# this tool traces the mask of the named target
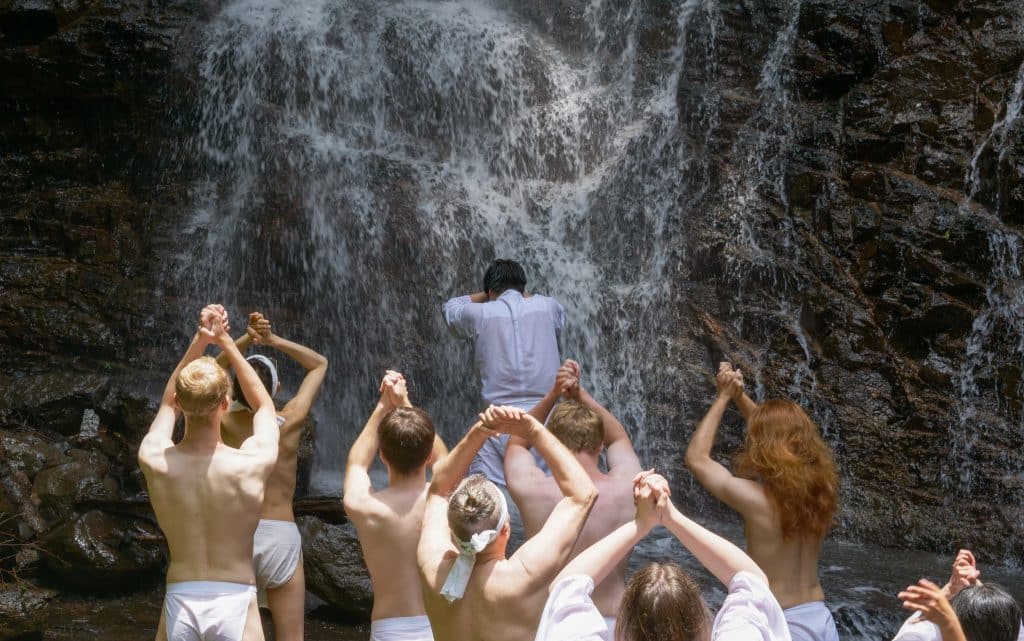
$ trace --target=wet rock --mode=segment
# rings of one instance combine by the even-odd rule
[[[105,376],[62,372],[55,372],[23,376],[12,379],[2,392],[3,401],[0,410],[39,426],[67,435],[77,434],[80,430],[83,412],[94,404],[98,395],[105,392],[110,382]]]
[[[39,589],[27,584],[0,584],[0,641],[19,638],[29,638],[32,633],[41,634],[46,629],[48,620],[45,608],[49,601],[56,595],[54,591]]]
[[[118,496],[119,486],[117,480],[110,475],[110,462],[99,452],[74,449],[69,451],[67,462],[41,471],[35,476],[32,492],[39,502],[40,513],[51,522],[58,521],[73,511],[74,505],[89,500],[109,500]]]
[[[297,518],[303,542],[303,559],[307,590],[325,601],[347,618],[357,621],[368,621],[371,613],[373,598],[369,576],[362,558],[362,553],[354,527],[351,523],[332,525],[310,516]]]
[[[24,430],[14,430],[0,429],[0,446],[2,450],[4,459],[11,467],[24,473],[30,478],[34,478],[37,473],[45,467],[52,467],[66,460],[66,444],[41,434]]]
[[[42,575],[47,581],[65,588],[82,591],[123,591],[158,580],[164,568],[166,553],[163,535],[153,523],[147,520],[106,514],[97,510],[91,510],[41,537],[40,546],[44,549]]]

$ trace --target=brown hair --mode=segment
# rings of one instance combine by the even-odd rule
[[[415,407],[397,407],[387,414],[378,426],[379,450],[393,471],[403,475],[416,471],[428,461],[433,447],[435,432],[434,426],[428,414],[422,409]]]
[[[699,588],[692,578],[675,563],[670,561],[651,563],[634,573],[627,583],[621,602],[615,629],[615,641],[703,641],[709,638],[711,629],[710,617]]]
[[[600,415],[593,409],[579,402],[570,400],[558,404],[550,415],[547,426],[550,432],[557,438],[571,451],[575,452],[584,451],[593,452],[598,451],[604,440],[604,433],[603,422]]]
[[[473,534],[495,528],[501,516],[500,499],[493,493],[501,491],[482,474],[473,474],[462,481],[449,500],[448,521],[453,534],[461,541],[468,541]]]
[[[736,458],[736,469],[740,476],[760,479],[779,522],[783,539],[798,537],[823,537],[832,524],[838,505],[838,475],[831,451],[821,437],[815,424],[799,405],[787,400],[770,400],[760,405],[749,417],[744,448]]]
[[[187,364],[179,373],[175,381],[176,399],[187,419],[201,420],[215,410],[228,394],[230,387],[230,381],[226,372],[210,356],[203,356]]]

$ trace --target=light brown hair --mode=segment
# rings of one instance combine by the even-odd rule
[[[403,475],[416,471],[428,461],[433,448],[435,428],[428,414],[422,409],[415,407],[398,407],[389,412],[382,420],[378,427],[379,446],[381,454],[394,472]]]
[[[210,415],[227,396],[231,385],[228,375],[217,363],[215,359],[208,356],[203,356],[187,364],[179,373],[175,382],[176,399],[187,419],[200,420]]]
[[[699,588],[692,578],[675,563],[670,561],[651,563],[634,573],[627,583],[622,599],[615,629],[615,641],[704,641],[710,637],[710,617]]]
[[[604,440],[604,430],[602,418],[594,409],[576,401],[569,400],[559,403],[552,412],[547,423],[547,428],[557,438],[572,452],[578,452],[582,451],[595,452],[599,450]]]
[[[790,401],[777,399],[762,403],[749,417],[744,448],[735,459],[738,475],[762,481],[767,496],[778,519],[783,539],[807,537],[822,538],[831,526],[838,506],[838,476],[832,453],[821,437],[818,428],[800,406]]]
[[[448,514],[448,522],[453,534],[461,541],[468,541],[473,534],[495,528],[501,516],[501,502],[494,493],[501,491],[482,474],[475,474],[465,478],[452,495],[449,501]]]

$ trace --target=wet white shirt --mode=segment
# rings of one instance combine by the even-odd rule
[[[481,396],[485,404],[524,406],[530,407],[543,397],[553,384],[560,362],[557,338],[565,323],[564,309],[555,299],[540,295],[525,297],[518,291],[510,289],[503,292],[495,301],[472,303],[469,295],[453,298],[444,304],[444,315],[448,324],[456,334],[475,341],[475,364],[481,380]]]
[[[781,607],[765,583],[750,573],[740,572],[733,577],[729,587],[729,593],[715,618],[712,630],[712,641],[792,641]],[[590,597],[594,587],[591,577],[584,575],[573,575],[564,578],[553,586],[542,616],[535,641],[602,641],[608,632],[605,621]]]
[[[936,624],[924,620],[920,618],[920,614],[915,612],[912,616],[907,619],[894,637],[893,641],[942,641],[941,631]],[[1018,636],[1017,641],[1024,641],[1024,622],[1018,632]]]

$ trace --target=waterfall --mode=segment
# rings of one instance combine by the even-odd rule
[[[668,320],[659,303],[671,293],[665,267],[679,240],[672,235],[688,153],[678,129],[677,85],[685,60],[687,24],[716,15],[712,0],[685,0],[674,7],[675,41],[640,70],[638,35],[644,10],[640,2],[587,4],[583,53],[560,48],[507,6],[474,1],[422,2],[235,0],[226,4],[202,34],[196,136],[190,146],[202,159],[192,194],[192,209],[173,279],[191,285],[193,304],[221,299],[237,314],[264,308],[279,332],[325,352],[333,363],[322,397],[314,482],[319,490],[336,491],[346,450],[372,406],[376,382],[386,366],[407,371],[414,402],[425,404],[449,443],[458,438],[477,411],[470,346],[447,334],[439,308],[447,297],[479,290],[483,269],[494,256],[518,258],[528,270],[528,290],[553,295],[566,306],[568,320],[562,351],[582,362],[587,384],[629,424],[643,451],[648,430],[644,382],[657,380],[653,355],[628,337],[653,333]]]

